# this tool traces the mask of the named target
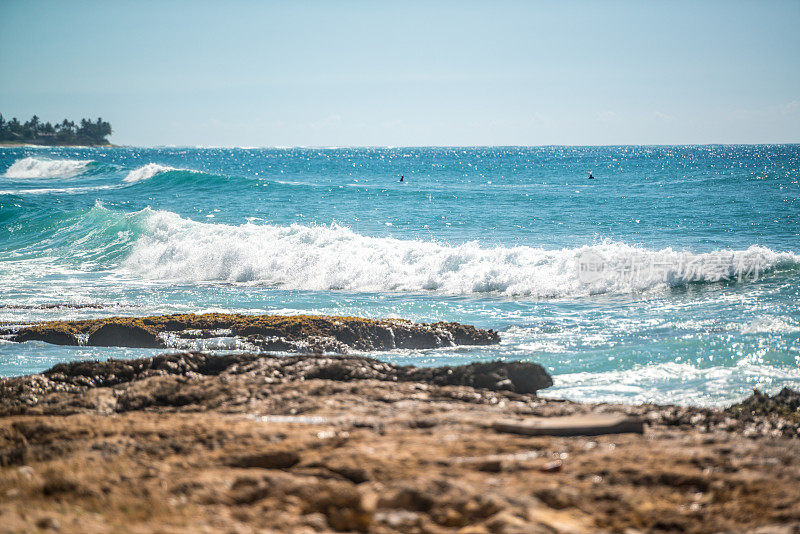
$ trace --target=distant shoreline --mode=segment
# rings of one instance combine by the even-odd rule
[[[93,148],[109,148],[116,147],[118,146],[110,143],[92,145],[82,144],[41,144],[30,142],[4,141],[0,141],[0,147],[18,148],[23,147],[70,147]]]

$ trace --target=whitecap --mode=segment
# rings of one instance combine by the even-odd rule
[[[68,194],[79,194],[91,191],[114,189],[117,186],[109,185],[104,185],[102,186],[84,186],[78,187],[56,188],[18,189],[20,190],[0,190],[0,195],[8,194],[9,195],[34,195],[55,194],[59,193]]]
[[[792,252],[776,252],[766,247],[754,246],[744,250],[722,250],[706,253],[681,252],[670,249],[652,250],[610,241],[591,246],[550,250],[526,246],[504,247],[486,247],[473,242],[451,245],[430,241],[365,236],[339,225],[308,226],[297,224],[286,226],[246,223],[240,226],[194,222],[167,211],[149,211],[144,222],[144,235],[137,239],[130,254],[123,263],[125,268],[145,278],[167,280],[257,283],[295,290],[339,290],[365,292],[403,291],[415,292],[432,291],[453,295],[486,294],[534,298],[570,297],[606,293],[627,293],[663,289],[695,282],[708,283],[725,280],[749,282],[780,266],[800,266],[800,257]],[[588,254],[594,261],[601,257],[605,267],[592,272],[588,279],[581,268]]]
[[[122,181],[132,183],[149,179],[158,174],[171,171],[185,170],[155,163],[150,163],[133,170],[132,169]]]
[[[27,157],[16,161],[6,170],[4,176],[8,178],[25,179],[54,178],[68,178],[76,176],[85,171],[88,165],[94,161],[90,160],[55,160]]]

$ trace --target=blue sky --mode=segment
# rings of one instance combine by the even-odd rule
[[[38,115],[45,120],[101,116],[116,129],[111,141],[119,144],[245,146],[644,144],[800,142],[800,1],[766,2],[284,2],[55,2],[0,0],[0,110],[5,117]]]

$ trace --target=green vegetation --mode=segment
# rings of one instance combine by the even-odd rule
[[[49,122],[43,123],[36,114],[28,122],[22,123],[15,117],[7,122],[0,113],[0,144],[7,143],[24,143],[42,145],[109,145],[107,137],[112,134],[112,126],[100,118],[95,121],[83,118],[78,126],[72,121],[65,119],[60,123],[53,125]]]

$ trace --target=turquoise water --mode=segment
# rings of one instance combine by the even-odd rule
[[[500,331],[500,346],[381,353],[374,356],[395,362],[437,365],[501,358],[540,362],[554,375],[556,384],[547,395],[586,400],[654,401],[716,406],[747,395],[754,386],[771,392],[785,385],[800,386],[800,160],[800,145],[769,146],[278,149],[158,148],[0,148],[0,321],[19,323],[35,320],[181,312],[314,313],[458,321]],[[83,358],[136,357],[153,351],[50,346],[42,343],[14,344],[0,340],[0,376],[41,371],[56,362]]]

